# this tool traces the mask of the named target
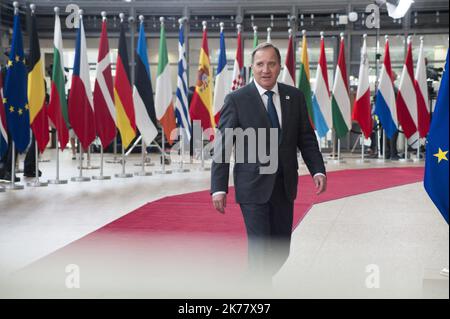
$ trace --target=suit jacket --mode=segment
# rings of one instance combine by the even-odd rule
[[[281,104],[282,120],[282,125],[278,148],[278,170],[284,177],[285,192],[288,200],[293,201],[297,195],[298,173],[297,148],[299,149],[311,175],[319,173],[326,173],[322,155],[319,149],[316,136],[312,128],[308,117],[305,98],[301,91],[294,87],[278,83]],[[251,128],[257,130],[256,139],[261,138],[263,133],[257,132],[258,128],[266,128],[268,133],[271,127],[271,123],[265,106],[254,82],[226,96],[218,127],[223,136],[226,128],[240,128],[244,130]],[[245,141],[244,145],[245,159],[242,163],[236,163],[234,167],[234,177],[236,201],[241,204],[260,204],[269,202],[273,189],[277,173],[271,174],[260,174],[260,168],[268,165],[263,163],[257,158],[256,163],[249,161],[248,156],[254,146]],[[226,162],[225,147],[220,147],[215,147],[215,156],[221,156],[223,161],[213,160],[211,175],[211,194],[222,190],[228,193],[229,171],[229,161]],[[224,146],[228,143],[233,143],[237,139],[225,141],[225,136],[220,143],[215,143]],[[266,135],[266,149],[269,150],[270,139]]]

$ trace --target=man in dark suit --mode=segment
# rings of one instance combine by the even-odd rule
[[[273,276],[281,267],[289,256],[293,219],[293,203],[297,195],[298,173],[297,149],[300,149],[303,158],[314,180],[318,194],[325,192],[327,183],[325,168],[322,155],[319,149],[316,136],[310,124],[304,96],[297,88],[276,82],[281,69],[281,57],[278,49],[270,43],[262,43],[252,52],[252,66],[254,81],[241,89],[231,93],[226,98],[222,110],[218,128],[221,134],[217,136],[211,179],[211,191],[214,207],[221,213],[225,212],[228,190],[229,170],[230,144],[235,144],[235,152],[242,148],[245,154],[235,154],[237,159],[234,168],[234,179],[236,200],[240,205],[248,235],[249,267],[256,275]],[[270,154],[270,161],[276,163],[275,171],[269,169],[272,164],[263,162],[265,151],[255,161],[251,161],[252,155],[259,154],[264,146],[275,154]],[[241,132],[230,138],[227,134],[230,130]],[[256,143],[249,138],[251,129],[256,137]],[[270,132],[279,134],[270,141]]]

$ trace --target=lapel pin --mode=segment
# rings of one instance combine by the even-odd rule
[[[286,96],[286,100],[290,100],[290,96]]]

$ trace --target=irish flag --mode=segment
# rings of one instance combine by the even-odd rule
[[[355,101],[354,106],[352,117],[355,120],[359,123],[362,132],[366,138],[370,137],[372,130],[373,122],[371,112],[370,92],[369,79],[369,62],[368,58],[366,40],[367,34],[364,34],[363,39],[363,45],[361,51],[360,67],[359,72],[357,94]]]
[[[54,44],[54,49],[52,77],[50,99],[47,111],[49,117],[56,129],[61,150],[64,150],[69,140],[68,124],[68,115],[65,85],[64,63],[63,58],[63,50],[61,28],[59,13],[59,8],[55,12]]]
[[[173,103],[173,99],[170,69],[169,64],[164,24],[164,18],[160,17],[161,24],[159,54],[158,69],[156,82],[155,109],[157,118],[163,127],[164,134],[171,145],[173,141],[171,138],[171,132],[176,129],[175,115]]]
[[[291,86],[295,86],[295,72],[296,64],[294,51],[293,46],[293,42],[292,29],[289,29],[289,40],[287,53],[283,72],[282,77],[282,81],[283,83]]]
[[[332,93],[332,109],[333,127],[335,130],[337,138],[341,138],[346,135],[351,128],[351,107],[350,103],[348,81],[345,58],[345,45],[344,35],[341,34],[340,48],[338,60]]]
[[[306,102],[307,109],[311,124],[314,129],[314,117],[312,103],[312,99],[310,81],[310,74],[308,52],[306,34],[306,30],[303,30],[302,48],[302,52],[300,64],[300,68],[298,86],[300,90],[304,95]]]

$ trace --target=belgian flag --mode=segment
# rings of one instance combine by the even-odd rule
[[[36,139],[39,151],[43,153],[49,141],[49,127],[45,104],[46,104],[45,97],[45,83],[43,71],[43,65],[40,52],[40,48],[37,30],[36,16],[32,10],[31,20],[30,51],[28,62],[28,101],[30,113],[30,122],[33,133]]]

